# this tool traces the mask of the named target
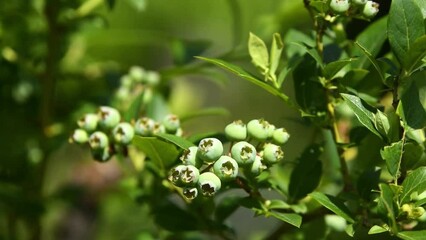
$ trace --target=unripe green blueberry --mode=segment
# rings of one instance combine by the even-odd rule
[[[244,165],[251,164],[255,160],[256,154],[257,153],[255,147],[249,143],[244,141],[240,141],[232,146],[231,151],[231,155],[239,164]]]
[[[268,137],[269,139],[273,137],[273,134],[276,128],[275,125],[271,124],[268,125],[270,126],[267,126]]]
[[[181,171],[180,180],[184,186],[191,186],[195,185],[198,181],[200,174],[198,168],[192,165],[185,165],[185,166]]]
[[[267,166],[263,163],[263,159],[258,155],[256,155],[256,157],[253,163],[252,164],[251,169],[250,169],[252,174],[256,175],[256,176],[260,174],[263,170],[267,169]]]
[[[232,158],[228,156],[222,156],[214,163],[213,168],[214,172],[221,180],[228,181],[236,178],[238,174],[238,163]]]
[[[277,144],[283,145],[284,144],[287,142],[290,136],[286,129],[282,128],[280,128],[275,130],[274,129],[273,136],[273,141]]]
[[[106,147],[102,149],[92,149],[92,156],[94,160],[101,162],[105,162],[109,160],[112,156],[112,152],[110,148],[108,147]]]
[[[138,66],[132,66],[129,71],[129,76],[136,82],[142,82],[145,77],[146,73],[146,71],[142,68]]]
[[[168,114],[168,115],[164,117],[163,122],[162,122],[165,128],[166,132],[174,134],[180,127],[180,122],[179,117],[173,114]]]
[[[180,158],[183,164],[188,165],[192,165],[197,167],[201,167],[203,162],[202,161],[202,160],[197,157],[197,155],[198,147],[194,146],[193,146],[186,149],[183,152],[183,153]]]
[[[109,141],[108,137],[105,133],[100,131],[96,131],[90,135],[89,142],[89,144],[92,150],[96,150],[103,149],[107,148],[109,145]]]
[[[113,133],[114,141],[117,143],[125,145],[129,144],[132,140],[134,136],[134,130],[132,125],[126,122],[121,122],[123,123],[119,123],[113,130]]]
[[[183,184],[181,180],[181,175],[184,169],[186,169],[186,166],[184,165],[179,165],[174,167],[169,171],[168,180],[171,182],[176,186],[183,186]]]
[[[99,118],[97,114],[89,113],[90,114],[85,114],[81,119],[77,121],[77,125],[82,129],[88,132],[92,132],[96,130],[99,120]]]
[[[350,4],[349,0],[331,0],[330,2],[330,6],[333,11],[337,13],[342,13],[346,12],[349,9],[350,5]]]
[[[215,195],[215,193],[219,191],[221,187],[221,181],[218,176],[211,172],[204,172],[206,173],[202,173],[199,177],[198,184],[198,188],[202,195],[205,196],[211,197]]]
[[[229,139],[233,141],[241,141],[246,139],[247,137],[247,129],[245,124],[240,120],[237,120],[227,125],[224,130],[227,137]]]
[[[198,195],[198,189],[194,187],[190,188],[184,188],[182,194],[183,192],[183,194],[187,199],[191,200],[195,199]]]
[[[264,147],[263,154],[263,159],[270,164],[278,162],[284,158],[284,153],[281,148],[280,146],[271,143],[267,143]]]
[[[379,4],[375,2],[371,1],[367,1],[365,5],[364,6],[363,11],[363,15],[367,18],[373,18],[379,11]]]
[[[182,137],[183,135],[183,129],[182,128],[178,128],[174,134],[175,136]]]
[[[105,106],[101,106],[98,112],[99,120],[100,118],[99,124],[101,127],[109,129],[115,127],[120,121],[120,113],[114,108]]]
[[[366,4],[367,0],[352,0],[353,3],[357,5],[362,5]]]
[[[223,145],[221,141],[215,138],[206,138],[201,140],[198,146],[198,152],[197,150],[198,155],[201,159],[207,163],[211,163],[215,161],[222,155],[223,151]]]
[[[123,75],[120,79],[120,83],[121,87],[127,88],[128,89],[132,86],[133,82],[133,80],[131,76],[129,75]]]
[[[74,143],[74,142],[79,144],[83,144],[89,141],[89,136],[87,132],[85,130],[81,129],[75,129],[72,135],[69,140],[70,140],[70,142]]]
[[[137,135],[144,136],[150,136],[152,135],[155,123],[155,121],[149,118],[145,117],[138,119],[135,124],[135,132]]]
[[[148,85],[153,85],[151,86],[157,85],[160,81],[160,76],[157,72],[151,71],[147,71],[149,72],[146,72],[145,80]]]
[[[266,121],[262,119],[253,119],[255,120],[251,120],[247,125],[247,131],[249,136],[257,140],[261,141],[265,141],[268,137],[270,125],[269,122]]]
[[[121,101],[127,101],[125,100],[129,99],[129,97],[131,93],[130,94],[130,89],[126,87],[121,87],[116,91],[115,96],[116,98]]]
[[[166,131],[166,130],[163,124],[156,122],[155,123],[153,127],[152,133],[154,134],[158,134],[165,133]]]

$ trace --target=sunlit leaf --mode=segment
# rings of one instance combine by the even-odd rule
[[[400,205],[401,205],[410,201],[411,201],[411,194],[416,193],[420,194],[421,193],[425,191],[426,191],[426,167],[422,167],[418,168],[412,172],[407,176],[402,184],[402,192],[400,196]]]
[[[268,68],[269,70],[269,57],[268,50],[263,40],[251,32],[249,36],[248,47],[250,56],[254,65],[260,68],[261,68],[265,73]]]
[[[389,146],[385,146],[380,152],[382,157],[386,162],[387,168],[389,172],[394,178],[398,176],[400,166],[403,152],[403,141],[399,141],[395,143],[393,143]]]
[[[403,231],[398,233],[397,236],[402,239],[405,240],[420,240],[425,239],[426,234],[426,230],[423,230],[419,231]]]
[[[160,133],[155,135],[161,139],[162,139],[172,143],[177,146],[183,149],[187,149],[192,146],[194,146],[195,145],[191,142],[185,139],[184,138],[169,134]]]
[[[339,199],[335,197],[327,195],[323,193],[319,192],[314,192],[308,195],[310,196],[317,201],[322,205],[333,212],[346,220],[351,223],[355,222],[351,212],[349,210],[343,202]]]
[[[288,223],[294,226],[299,228],[302,222],[302,218],[300,215],[291,213],[287,213],[275,212],[275,211],[270,213],[271,215],[272,216],[280,220]]]

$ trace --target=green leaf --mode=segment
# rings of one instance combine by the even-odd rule
[[[412,47],[414,41],[420,37],[425,34],[425,28],[424,21],[421,9],[414,1],[400,0],[392,0],[391,6],[389,14],[388,25],[388,36],[389,40],[392,50],[401,64],[403,66],[407,67],[407,62],[405,62],[405,57],[408,52]]]
[[[105,1],[107,4],[110,10],[112,10],[114,8],[115,4],[115,0],[105,0]]]
[[[336,76],[335,75],[347,65],[357,59],[355,58],[350,58],[348,59],[340,60],[328,63],[325,67],[323,71],[324,75],[324,77],[328,79],[331,79]]]
[[[276,212],[274,211],[270,213],[271,215],[272,216],[280,220],[288,223],[294,226],[299,228],[302,222],[302,218],[300,215],[291,213],[286,213]]]
[[[129,122],[133,119],[137,119],[139,117],[144,97],[144,92],[143,92],[137,96],[133,101],[128,109],[125,113],[123,117],[125,121]]]
[[[350,108],[354,111],[354,113],[361,124],[371,131],[373,133],[379,137],[382,138],[381,134],[377,131],[374,124],[375,122],[375,114],[372,110],[368,110],[373,108],[364,102],[358,97],[353,95],[348,94],[344,94],[342,93],[341,95]]]
[[[426,167],[420,167],[415,170],[408,175],[402,184],[402,192],[400,196],[400,203],[401,207],[404,203],[411,201],[411,196],[414,192],[415,193],[419,194],[425,191],[426,191]]]
[[[370,169],[366,169],[360,176],[357,181],[356,188],[357,186],[357,191],[361,197],[367,200],[371,200],[372,196],[372,191],[374,190],[378,191],[378,185],[380,178],[381,170]]]
[[[415,0],[413,1],[417,3],[420,8],[423,14],[423,18],[426,19],[426,1],[422,0]]]
[[[271,49],[270,54],[270,60],[269,77],[270,75],[273,81],[277,81],[275,73],[277,69],[280,62],[281,55],[284,47],[284,43],[283,42],[280,34],[278,33],[274,33],[273,36],[273,40]]]
[[[219,139],[222,143],[226,143],[229,142],[229,141],[226,136],[223,132],[203,132],[205,133],[194,134],[188,137],[187,140],[195,144],[198,144],[202,139],[207,138],[215,138]]]
[[[324,64],[323,61],[316,48],[311,47],[300,43],[290,43],[297,46],[301,48],[314,59],[315,59],[316,63],[323,69],[324,68]]]
[[[289,186],[288,190],[289,194],[290,202],[293,202],[303,198],[308,194],[315,190],[319,183],[321,178],[322,170],[322,164],[319,158],[323,150],[321,145],[312,145],[305,149],[297,164],[293,170],[291,174]]]
[[[209,116],[227,116],[230,114],[228,110],[224,108],[218,107],[213,107],[209,108],[204,108],[200,110],[190,113],[181,117],[180,116],[180,121],[183,122],[196,118],[200,117]]]
[[[386,228],[376,225],[373,226],[373,228],[372,226],[368,232],[369,235],[383,233],[383,232],[387,232],[388,230]]]
[[[277,81],[277,84],[280,88],[286,79],[288,75],[294,71],[294,70],[303,59],[304,58],[302,58],[298,56],[293,56],[293,57],[289,59],[284,67],[279,74]]]
[[[182,149],[187,149],[190,147],[191,147],[195,145],[191,142],[181,137],[179,137],[175,135],[162,133],[159,133],[154,136],[160,137],[159,138],[172,143]]]
[[[375,120],[374,125],[376,129],[381,135],[383,138],[387,140],[390,130],[390,121],[386,115],[382,112],[379,110],[378,109],[375,115]]]
[[[133,140],[133,144],[140,150],[144,152],[147,156],[147,157],[151,159],[155,165],[164,171],[173,164],[178,157],[179,156],[179,152],[174,144],[160,140],[154,137],[145,137],[135,136]]]
[[[322,205],[344,219],[351,223],[355,222],[351,212],[349,210],[343,202],[339,199],[335,197],[324,194],[320,192],[314,192],[308,195],[310,196],[317,201]]]
[[[419,231],[403,231],[398,233],[397,236],[402,239],[405,240],[420,240],[425,239],[426,234],[426,230],[423,230]]]
[[[281,200],[273,199],[274,200],[270,200],[270,204],[268,205],[268,209],[290,209],[291,207],[290,205],[285,202]]]
[[[372,64],[376,70],[379,75],[380,79],[383,82],[381,83],[386,83],[386,80],[383,74],[379,64],[373,56],[361,43],[357,42],[355,42],[356,46],[358,46],[362,51],[366,57]]]
[[[133,4],[133,6],[136,10],[140,12],[144,10],[145,10],[146,6],[146,0],[128,0],[128,3],[129,1],[132,6]]]
[[[395,178],[397,177],[400,169],[401,162],[403,151],[403,142],[402,140],[395,143],[393,143],[389,146],[385,146],[383,150],[380,151],[381,156],[386,162],[387,168],[390,174]]]
[[[415,206],[418,207],[425,205],[426,205],[426,198],[422,198],[424,199],[421,199],[415,202]]]
[[[422,59],[426,56],[426,35],[424,35],[419,38],[415,40],[408,52],[405,60],[406,64],[405,68],[408,73],[410,73],[415,69],[422,63]]]
[[[403,113],[402,116],[405,123],[410,127],[414,129],[423,129],[426,125],[426,71],[421,71],[423,72],[418,72],[412,75],[406,80],[411,83],[408,87],[404,92],[401,98],[400,106]]]
[[[387,21],[387,17],[384,17],[375,21],[366,28],[362,33],[357,36],[356,41],[366,49],[371,55],[374,59],[378,55],[384,43],[387,38],[386,27]],[[352,63],[353,68],[365,69],[368,68],[371,62],[368,57],[362,50],[361,48],[354,48],[351,56],[359,56],[359,60]]]
[[[395,215],[396,217],[395,209],[396,209],[394,201],[394,193],[389,185],[382,183],[383,184],[379,184],[380,192],[380,196],[378,202],[378,211],[386,216],[389,221],[389,225],[395,227],[396,227],[396,220]]]
[[[244,70],[237,66],[219,59],[208,58],[202,57],[197,56],[196,58],[215,64],[215,65],[220,67],[231,72],[244,79],[262,88],[267,91],[273,95],[278,97],[286,103],[291,107],[299,111],[301,111],[290,99],[287,95],[283,94],[280,90],[275,88],[256,78]]]
[[[218,222],[222,222],[235,212],[240,206],[241,197],[232,196],[224,198],[222,201],[221,200],[218,204],[215,209],[215,220]]]
[[[155,206],[153,209],[153,213],[154,219],[156,224],[169,231],[175,232],[190,231],[199,230],[197,218],[188,212],[179,207],[173,203],[168,201],[160,205]]]
[[[265,74],[269,68],[269,57],[268,50],[263,40],[259,38],[259,37],[252,33],[250,33],[249,38],[248,45],[249,53],[252,59],[253,64],[263,70]]]
[[[415,142],[409,142],[404,145],[403,160],[402,159],[401,167],[402,171],[406,171],[417,168],[417,167],[426,165],[426,158],[421,156],[426,153],[425,152],[425,147]]]

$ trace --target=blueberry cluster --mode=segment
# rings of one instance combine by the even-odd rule
[[[331,0],[330,3],[330,7],[335,13],[340,14],[349,12],[353,15],[361,15],[366,18],[369,19],[374,17],[379,11],[379,4],[373,1],[361,0]]]
[[[126,154],[127,146],[131,143],[133,138],[135,135],[146,136],[152,136],[159,133],[165,133],[174,134],[179,136],[183,133],[180,127],[180,120],[176,115],[170,114],[164,117],[163,122],[157,122],[152,119],[145,117],[138,119],[135,124],[121,121],[121,116],[118,110],[114,108],[106,106],[99,107],[98,113],[89,113],[83,116],[81,119],[77,121],[78,129],[75,129],[70,139],[71,142],[82,144],[89,143],[93,158],[98,161],[104,162],[110,159],[114,154],[119,153]]]
[[[257,176],[270,166],[280,161],[284,158],[284,153],[280,146],[287,142],[290,136],[284,128],[275,128],[275,126],[262,119],[256,119],[250,121],[247,125],[240,120],[232,122],[225,127],[225,135],[231,142],[230,152],[225,153],[223,144],[219,139],[213,138],[205,138],[201,140],[197,146],[190,147],[184,151],[180,158],[182,164],[176,166],[170,171],[168,179],[176,186],[183,188],[183,195],[189,199],[194,199],[199,193],[204,196],[209,197],[214,196],[216,192],[220,190],[223,184],[229,183],[240,175],[250,178]],[[257,142],[257,148],[251,143],[252,142]]]

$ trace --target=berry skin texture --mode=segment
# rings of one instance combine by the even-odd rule
[[[262,119],[253,119],[255,120],[251,120],[247,125],[247,131],[249,136],[255,139],[260,141],[264,141],[268,138],[270,129],[269,131],[270,126],[269,122],[266,121]]]
[[[88,132],[92,132],[96,130],[99,120],[99,119],[98,115],[92,113],[88,113],[90,114],[87,114],[79,120],[77,121],[77,125],[82,129]]]
[[[135,124],[135,132],[137,135],[144,136],[150,136],[152,135],[155,124],[155,121],[149,118],[145,117],[138,119]]]
[[[357,5],[365,5],[367,1],[368,0],[352,0],[353,3]]]
[[[181,183],[185,186],[194,186],[198,181],[200,174],[198,168],[197,168],[194,166],[190,165],[186,165],[185,167],[181,169],[181,173],[180,178]]]
[[[267,169],[266,165],[263,164],[263,160],[260,156],[256,155],[256,157],[251,167],[251,173],[257,176],[258,175],[264,170]]]
[[[87,132],[85,130],[81,129],[75,129],[71,137],[70,138],[70,142],[74,142],[79,144],[83,144],[89,141],[89,136]]]
[[[120,144],[127,145],[131,142],[134,136],[134,130],[132,126],[132,125],[126,122],[121,122],[123,123],[119,123],[113,130],[113,134],[114,140],[115,142]]]
[[[284,157],[284,153],[281,148],[280,146],[270,143],[269,143],[264,146],[263,155],[263,159],[267,162],[271,164],[281,161]]]
[[[183,184],[181,180],[181,176],[184,169],[186,169],[186,166],[184,165],[178,165],[171,169],[168,176],[168,180],[174,184],[176,186],[183,186]]]
[[[375,2],[371,1],[367,1],[365,5],[364,6],[363,11],[363,15],[367,18],[373,18],[379,11],[379,4]]]
[[[245,124],[240,120],[237,120],[227,125],[224,130],[227,137],[229,139],[233,141],[241,141],[246,139],[247,137],[247,128]]]
[[[195,199],[198,195],[198,189],[196,188],[184,188],[182,194],[183,192],[183,194],[187,199],[191,200]]]
[[[235,159],[237,163],[243,165],[247,165],[253,163],[255,159],[257,153],[255,147],[249,143],[244,141],[242,141],[233,145],[231,149],[231,157]]]
[[[238,163],[232,158],[228,156],[222,156],[214,163],[213,168],[214,172],[220,179],[224,181],[228,181],[236,178],[238,174]]]
[[[163,120],[163,126],[164,126],[167,133],[171,133],[173,134],[177,132],[177,131],[180,127],[180,122],[179,117],[173,114],[168,114]]]
[[[289,133],[284,128],[280,128],[275,130],[274,129],[273,135],[272,137],[274,142],[277,144],[282,145],[286,143],[290,137]]]
[[[349,0],[331,0],[330,5],[331,9],[335,12],[338,13],[342,13],[346,12],[349,8],[350,7],[350,3]]]
[[[100,118],[99,125],[102,127],[108,129],[114,128],[120,121],[120,113],[114,108],[105,106],[101,106],[98,112],[99,120]]]
[[[104,133],[100,131],[96,131],[90,135],[89,142],[89,144],[92,150],[96,150],[105,149],[109,146],[109,141],[108,136]]]
[[[203,161],[207,163],[211,163],[217,160],[222,155],[223,151],[223,145],[221,141],[215,138],[206,138],[201,140],[198,146],[198,155]]]
[[[202,160],[197,157],[198,147],[194,146],[193,147],[189,147],[189,148],[184,150],[180,158],[180,159],[184,165],[192,165],[199,168],[200,167],[202,166]]]
[[[199,176],[198,185],[199,192],[204,196],[210,197],[214,196],[216,192],[220,190],[221,186],[221,181],[218,176],[211,172],[207,172],[203,173]]]

